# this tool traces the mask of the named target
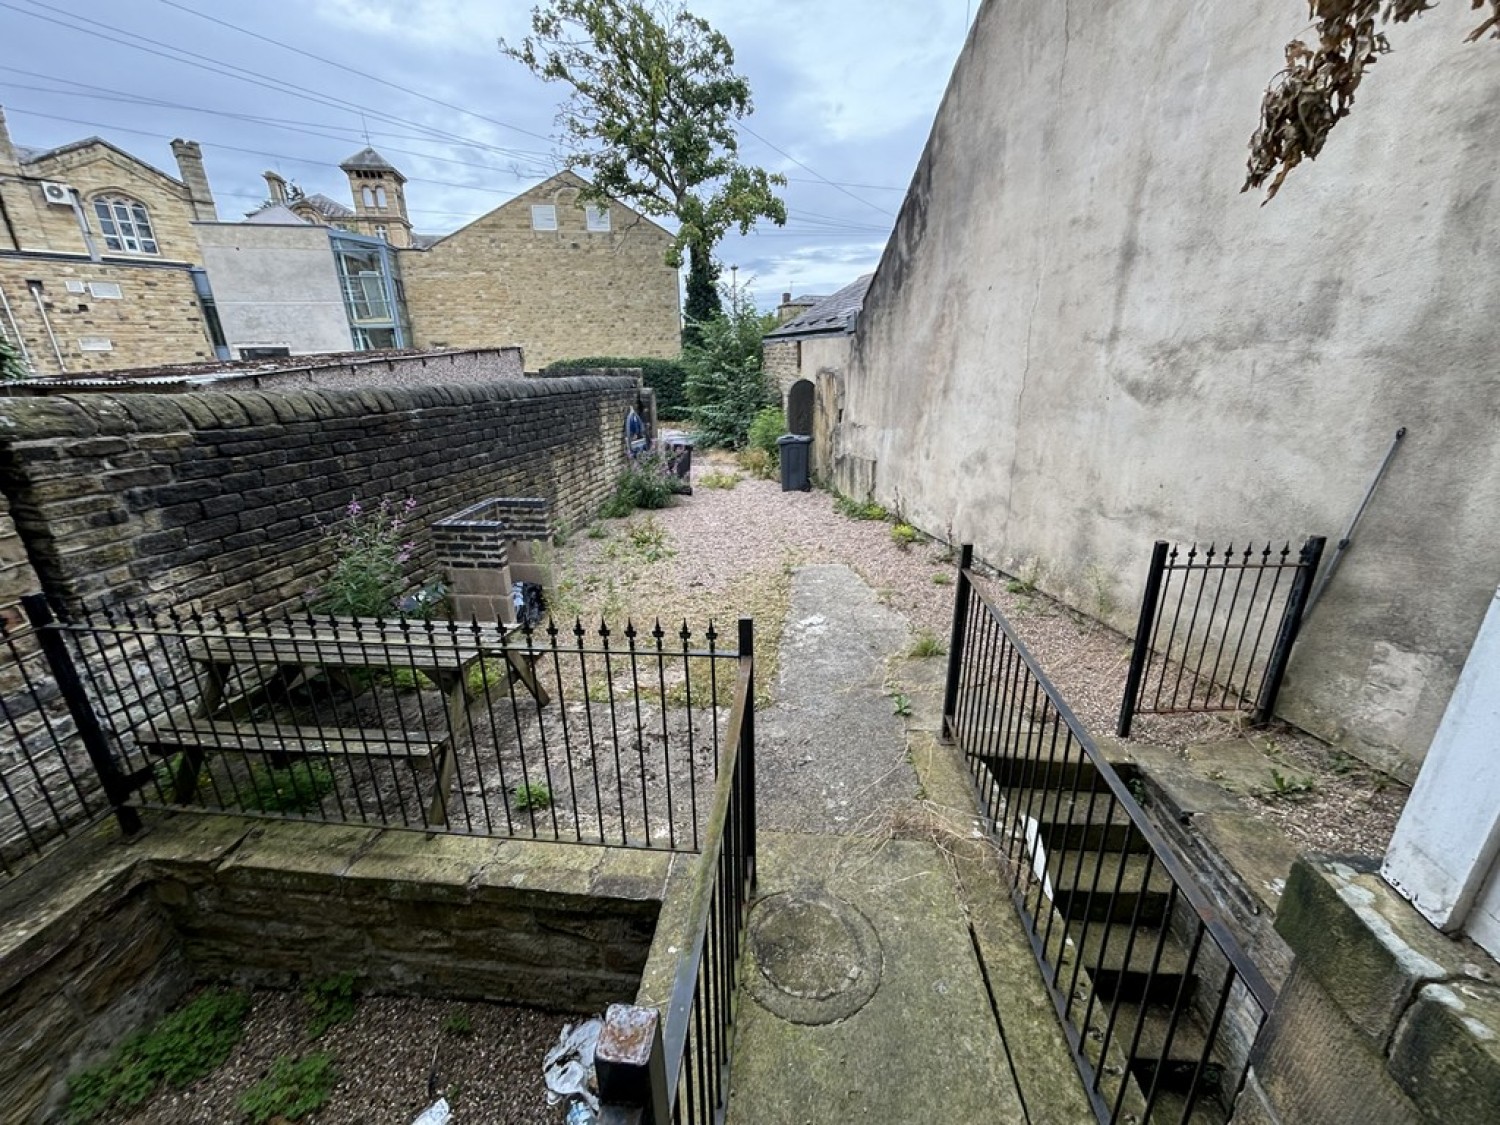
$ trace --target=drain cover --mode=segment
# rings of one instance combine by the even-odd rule
[[[749,948],[755,963],[749,979],[750,992],[761,1005],[782,1018],[798,1024],[827,1024],[850,1017],[866,1004],[879,987],[882,968],[882,952],[877,932],[859,911],[846,902],[820,890],[801,890],[766,897],[754,906],[749,925]]]

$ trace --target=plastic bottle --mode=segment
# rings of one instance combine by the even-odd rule
[[[569,1110],[566,1117],[566,1125],[596,1125],[598,1118],[584,1101],[574,1101]]]

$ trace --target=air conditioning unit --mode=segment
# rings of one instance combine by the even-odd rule
[[[60,182],[43,181],[41,185],[45,201],[49,204],[64,206],[71,206],[73,202],[73,190],[71,186]]]

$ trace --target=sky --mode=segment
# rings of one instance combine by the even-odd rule
[[[299,4],[244,5],[198,0],[0,0],[0,97],[15,144],[43,149],[96,134],[175,176],[169,141],[176,136],[200,141],[221,218],[238,218],[267,197],[262,171],[275,170],[307,191],[351,202],[339,162],[370,143],[406,174],[409,215],[420,233],[446,234],[510,199],[559,168],[556,116],[568,88],[543,82],[499,52],[497,39],[518,41],[527,33],[533,0],[304,0]],[[745,238],[731,232],[716,251],[726,280],[747,287],[762,310],[775,306],[782,292],[827,295],[876,266],[929,131],[978,0],[689,0],[689,8],[727,35],[756,105],[739,132],[741,160],[786,175],[787,225],[762,223]]]

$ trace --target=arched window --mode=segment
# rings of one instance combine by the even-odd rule
[[[122,196],[106,196],[95,199],[94,207],[106,248],[112,251],[158,255],[159,250],[146,208],[142,203]]]
[[[375,187],[375,206],[380,209],[385,209],[387,205],[387,200],[385,188],[383,186]]]
[[[368,186],[364,186],[361,190],[362,198],[363,202],[366,207],[375,207],[375,194],[372,188]]]

